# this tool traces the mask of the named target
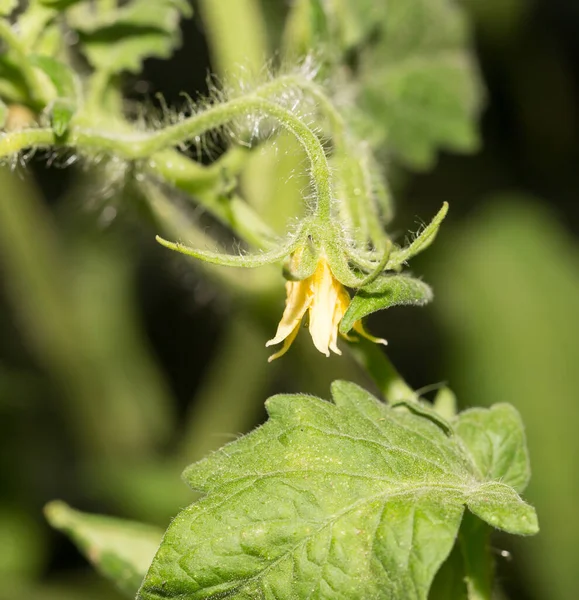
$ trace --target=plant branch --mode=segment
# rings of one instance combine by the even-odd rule
[[[377,345],[365,339],[361,339],[348,345],[356,361],[361,365],[374,381],[388,402],[393,403],[403,401],[415,401],[418,399],[416,393],[406,382],[390,361],[386,355]]]
[[[198,137],[211,130],[218,128],[235,119],[253,113],[275,118],[282,126],[295,136],[303,147],[311,163],[310,173],[317,203],[316,214],[323,221],[329,220],[332,200],[332,186],[330,169],[324,149],[313,131],[289,110],[256,94],[252,94],[216,105],[166,128],[148,133],[133,132],[129,133],[98,130],[77,125],[72,127],[65,144],[83,150],[91,150],[101,152],[108,152],[129,160],[150,159],[155,153]],[[12,154],[28,146],[48,146],[56,143],[56,138],[50,129],[41,128],[8,133],[0,137],[0,157]]]

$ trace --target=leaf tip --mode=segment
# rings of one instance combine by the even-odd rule
[[[53,500],[45,505],[43,511],[46,519],[50,525],[56,529],[61,529],[67,526],[72,509],[64,502],[60,500]]]

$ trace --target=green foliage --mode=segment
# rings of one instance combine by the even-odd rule
[[[82,513],[72,509],[62,502],[53,502],[45,508],[46,516],[51,525],[69,535],[79,549],[103,575],[114,582],[127,596],[133,598],[159,545],[162,537],[162,530],[152,526],[120,519]]]
[[[393,0],[382,4],[384,13],[376,21],[383,24],[377,43],[362,55],[360,70],[361,95],[360,108],[364,137],[372,137],[376,145],[387,143],[392,152],[411,167],[426,168],[432,165],[439,149],[471,151],[477,148],[478,140],[474,118],[478,112],[480,92],[476,72],[466,51],[468,38],[466,20],[461,8],[449,0]]]
[[[362,599],[396,597],[426,598],[432,579],[454,544],[465,506],[492,525],[522,535],[537,533],[535,513],[502,478],[520,465],[524,452],[503,454],[500,444],[494,479],[481,475],[458,435],[447,435],[437,424],[412,412],[387,407],[353,383],[335,382],[331,390],[335,404],[307,396],[276,396],[265,403],[271,418],[264,426],[187,469],[184,476],[189,485],[207,495],[177,516],[168,530],[139,594],[139,599],[227,597],[336,598]],[[513,423],[509,414],[504,431],[505,440],[513,434],[520,440],[520,423]],[[475,443],[470,451],[476,454],[481,446]]]
[[[357,91],[356,108],[348,106],[348,118],[357,129],[361,139],[369,140],[375,147],[385,147],[398,159],[412,168],[423,169],[431,167],[439,150],[472,151],[478,147],[478,135],[474,124],[480,108],[481,89],[476,69],[470,59],[468,49],[468,27],[463,9],[451,0],[390,0],[386,2],[351,0],[332,0],[328,2],[309,1],[296,3],[293,28],[304,36],[295,43],[296,49],[308,48],[320,41],[328,48],[330,59],[340,62],[356,56],[356,66],[352,83]],[[337,80],[337,86],[342,88],[344,81]]]
[[[70,19],[71,23],[79,33],[84,52],[94,68],[111,74],[123,71],[139,72],[145,59],[149,57],[167,58],[179,44],[179,21],[181,17],[190,17],[192,13],[190,5],[186,0],[157,0],[153,2],[146,0],[133,0],[129,3],[98,15],[93,14],[89,5],[85,3],[78,4],[71,12]]]
[[[123,196],[137,215],[153,221],[164,234],[156,239],[169,248],[220,266],[257,267],[285,261],[288,278],[309,280],[292,288],[281,323],[285,352],[306,310],[318,349],[341,353],[335,341],[369,313],[401,304],[422,305],[432,299],[430,286],[401,272],[410,259],[431,245],[448,210],[447,204],[407,247],[396,247],[385,229],[393,213],[388,183],[382,180],[376,152],[389,153],[414,168],[430,167],[440,149],[470,150],[476,146],[475,120],[480,94],[468,50],[468,31],[462,10],[448,0],[327,0],[300,0],[292,8],[285,35],[286,49],[301,52],[313,45],[320,55],[299,65],[290,64],[256,82],[248,78],[152,128],[123,103],[122,73],[139,73],[147,57],[166,58],[179,44],[179,19],[193,14],[186,0],[128,1],[45,0],[28,4],[16,25],[0,18],[0,36],[6,51],[0,60],[0,106],[5,114],[18,102],[30,118],[25,125],[0,134],[0,156],[14,161],[27,148],[63,149],[86,160],[97,182],[130,181]],[[331,403],[307,395],[277,396],[268,401],[269,422],[186,470],[185,481],[205,495],[175,518],[148,570],[162,533],[156,528],[77,512],[57,502],[46,509],[52,525],[67,532],[98,569],[131,596],[140,587],[140,600],[230,598],[427,598],[435,575],[434,597],[448,592],[487,599],[492,583],[488,543],[491,527],[522,536],[538,532],[536,512],[519,497],[530,476],[522,424],[514,408],[504,404],[456,415],[450,391],[433,409],[404,381],[380,351],[363,341],[351,350],[392,404],[386,406],[353,383],[334,382]],[[128,467],[100,466],[110,482],[149,491],[160,480],[167,491],[160,459],[148,470],[143,464],[166,440],[171,416],[163,410],[164,388],[140,348],[133,321],[125,312],[127,267],[111,250],[74,246],[70,262],[34,194],[22,194],[15,179],[0,171],[7,193],[0,205],[0,238],[13,284],[10,294],[37,355],[68,397],[68,411],[78,415],[79,442],[111,458],[120,450],[135,461]],[[241,303],[248,329],[239,326],[206,396],[214,400],[225,388],[220,379],[232,374],[231,398],[220,399],[198,421],[206,424],[240,395],[257,394],[264,378],[251,362],[257,351],[240,358],[237,336],[264,348],[257,322],[269,319],[273,292],[283,289],[279,271],[269,270],[262,278],[205,270]],[[299,159],[307,158],[307,172],[294,156],[286,165],[310,176],[309,203],[278,243],[273,186],[258,199],[243,197],[269,169],[248,169],[248,156],[261,141],[268,160],[291,147],[281,130],[299,147]],[[219,68],[235,70],[238,51],[226,5],[200,2]],[[240,11],[248,67],[259,67],[265,45],[258,1],[246,0]],[[204,226],[191,220],[187,199],[229,228],[249,251],[213,252]],[[194,142],[201,153],[206,138],[217,131],[229,134],[222,158],[206,167],[181,150]],[[81,73],[60,33],[62,27],[79,34],[77,50],[89,63]],[[241,410],[228,410],[232,432],[246,427]],[[196,434],[193,455],[215,444]],[[238,372],[243,370],[243,392],[236,393]],[[173,201],[170,189],[177,188],[187,197]],[[187,244],[165,241],[165,234],[187,240]],[[359,290],[351,302],[344,286]],[[0,7],[5,15],[15,5],[4,2]],[[286,201],[295,191],[295,186],[279,196]]]
[[[57,60],[48,56],[40,55],[31,55],[29,58],[31,64],[41,70],[50,80],[54,87],[57,95],[47,108],[49,108],[52,128],[58,138],[64,135],[80,101],[80,82],[78,78],[75,74],[68,66]]]
[[[18,3],[18,0],[0,0],[0,16],[5,16],[10,14],[16,7]]]
[[[523,426],[519,414],[510,404],[496,404],[489,410],[477,408],[466,411],[461,414],[456,424],[456,430],[470,453],[482,477],[490,479],[496,479],[501,478],[502,482],[512,486],[516,491],[521,492],[526,488],[530,478],[530,468],[524,436]],[[480,435],[481,430],[485,431],[485,436]]]
[[[428,285],[417,279],[404,275],[381,276],[370,284],[358,290],[351,302],[340,324],[340,331],[345,334],[351,330],[355,322],[374,312],[398,305],[408,305],[421,306],[429,302],[433,298],[431,289]]]

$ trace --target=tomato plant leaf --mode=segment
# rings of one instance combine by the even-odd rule
[[[74,510],[62,502],[56,501],[46,506],[45,513],[50,525],[67,534],[81,551],[102,575],[111,580],[129,597],[134,597],[161,541],[162,532],[159,528],[141,523],[103,516],[84,513]]]
[[[472,151],[478,147],[477,120],[481,102],[481,87],[468,47],[469,33],[463,9],[455,3],[448,0],[392,0],[384,6],[376,43],[362,53],[359,80],[362,87],[359,104],[364,136],[374,140],[375,145],[386,145],[397,158],[411,167],[422,169],[431,167],[439,150]]]
[[[266,404],[270,419],[265,425],[188,468],[183,475],[189,486],[207,494],[178,515],[169,528],[139,592],[140,600],[223,598],[346,598],[352,600],[412,597],[425,600],[434,575],[454,546],[465,504],[493,525],[521,533],[532,533],[534,513],[507,484],[482,481],[471,458],[456,435],[447,435],[438,425],[420,415],[387,407],[354,383],[336,382],[332,387],[334,403],[303,395],[282,395],[271,398]]]
[[[180,43],[179,21],[181,17],[189,17],[192,13],[191,7],[187,0],[133,0],[132,2],[98,15],[93,14],[89,6],[82,4],[75,6],[69,11],[71,23],[79,34],[86,56],[95,69],[111,73],[117,73],[122,71],[139,72],[145,59],[149,57],[168,58]]]
[[[491,480],[499,480],[509,485],[519,492],[524,491],[530,479],[530,467],[523,424],[518,411],[510,404],[496,404],[489,409],[479,408],[470,409],[461,413],[456,422],[455,427],[457,433],[463,441],[479,471],[481,477]]]
[[[327,38],[325,31],[330,30],[333,42],[328,53],[330,60],[347,60],[356,57],[356,67],[352,81],[359,89],[356,107],[348,107],[348,120],[357,128],[361,138],[370,141],[374,147],[384,147],[402,162],[413,168],[424,169],[431,167],[440,149],[465,152],[474,151],[478,146],[477,120],[481,105],[482,88],[469,48],[470,34],[464,9],[451,0],[391,0],[384,2],[369,0],[329,0],[323,3],[326,19],[316,35],[310,34],[310,44]]]

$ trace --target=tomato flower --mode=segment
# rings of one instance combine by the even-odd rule
[[[267,342],[266,347],[284,342],[282,348],[268,358],[270,362],[286,353],[296,337],[306,310],[309,314],[309,330],[315,347],[323,354],[329,357],[331,351],[337,354],[342,354],[337,345],[338,327],[350,303],[350,297],[344,286],[334,277],[329,264],[325,257],[321,257],[312,275],[300,281],[286,281],[286,288],[287,297],[286,306],[275,336]],[[386,340],[371,336],[364,329],[361,322],[357,320],[353,329],[363,336],[377,343],[387,344]]]

